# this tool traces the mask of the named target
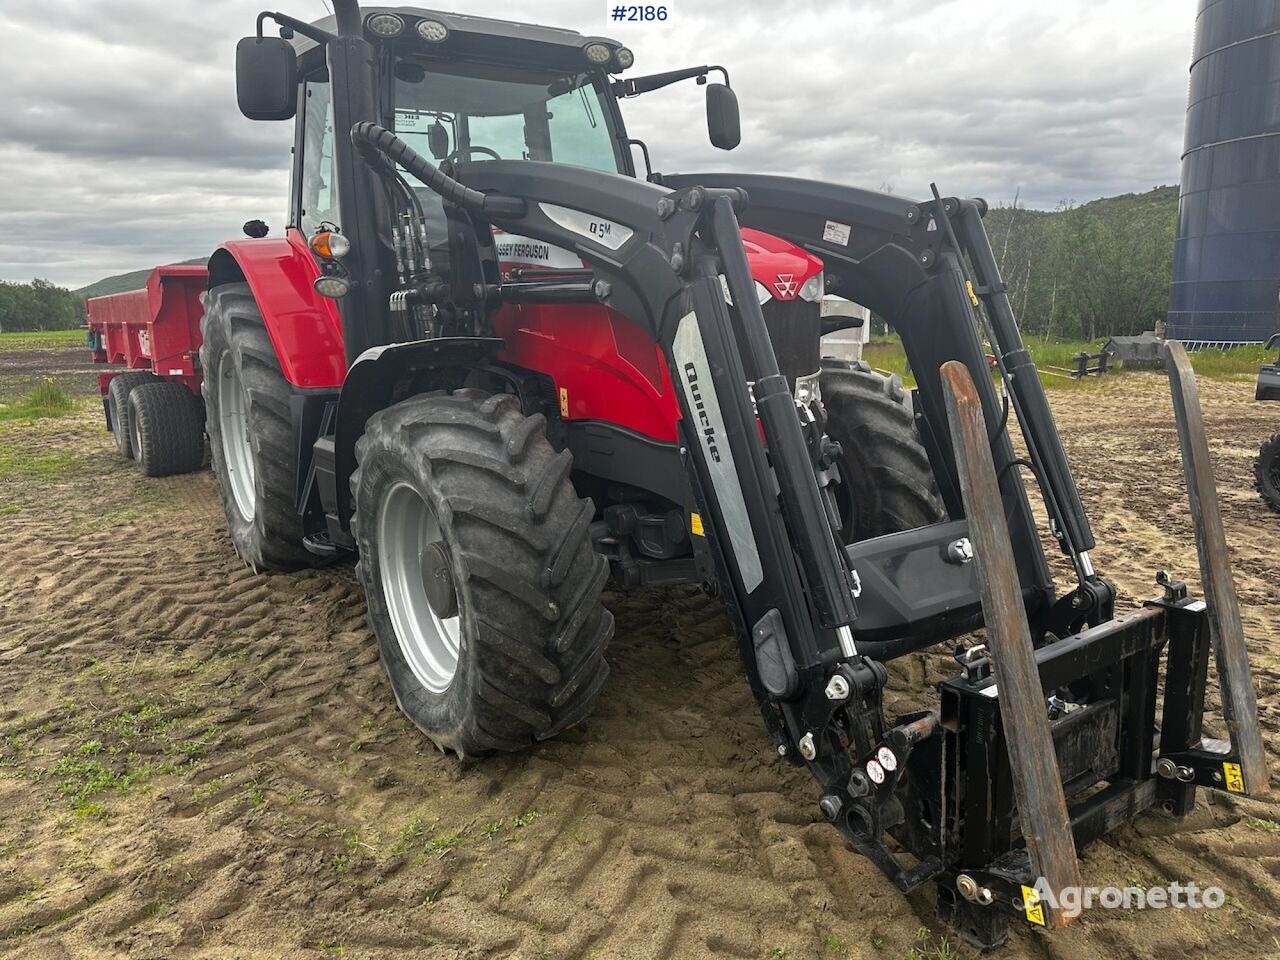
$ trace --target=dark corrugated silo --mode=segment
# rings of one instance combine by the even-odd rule
[[[1280,0],[1200,0],[1193,51],[1168,335],[1197,344],[1264,341],[1280,328],[1278,296],[1280,289]]]

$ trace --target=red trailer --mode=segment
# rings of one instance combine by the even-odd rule
[[[86,303],[89,347],[95,363],[119,365],[98,375],[106,420],[121,453],[138,461],[149,476],[189,472],[200,467],[204,459],[204,410],[201,395],[202,374],[198,357],[204,294],[208,286],[208,269],[202,265],[159,266],[152,272],[144,289],[94,298]]]

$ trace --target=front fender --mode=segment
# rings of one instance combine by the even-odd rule
[[[468,373],[477,366],[492,360],[503,345],[501,338],[451,337],[394,344],[370,348],[359,356],[348,372],[339,397],[334,436],[334,460],[336,484],[337,516],[343,529],[347,528],[351,513],[349,479],[356,469],[355,446],[372,415],[412,394],[437,389],[451,389],[462,385]]]
[[[306,389],[336,389],[342,386],[347,372],[340,316],[335,302],[316,294],[312,285],[321,272],[300,231],[290,229],[284,237],[228,241],[214,253],[209,262],[209,288],[225,283],[246,282],[252,291],[286,380],[293,386]]]

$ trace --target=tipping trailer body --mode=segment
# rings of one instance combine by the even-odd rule
[[[99,373],[99,390],[105,396],[114,377],[129,370],[148,371],[162,379],[180,382],[198,396],[202,380],[197,357],[200,341],[200,322],[203,311],[202,296],[208,287],[208,268],[202,265],[170,265],[154,268],[144,288],[90,299],[86,303],[88,332],[86,337],[95,363],[124,367]]]

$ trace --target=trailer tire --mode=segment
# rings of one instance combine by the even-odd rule
[[[609,673],[603,653],[613,632],[613,618],[600,599],[608,574],[607,562],[594,551],[589,529],[595,511],[591,500],[579,498],[569,479],[572,456],[549,445],[543,415],[524,416],[515,397],[462,390],[414,397],[374,414],[357,446],[358,468],[350,480],[354,506],[352,527],[361,555],[356,571],[365,589],[369,624],[377,639],[381,660],[402,711],[441,749],[466,757],[524,749],[587,718]]]
[[[111,379],[107,392],[108,414],[115,444],[119,453],[127,459],[135,459],[131,443],[131,433],[129,419],[129,394],[136,387],[146,383],[158,382],[158,378],[149,371],[135,371],[119,374]]]
[[[159,381],[137,385],[129,392],[128,407],[129,411],[130,445],[135,458],[146,476],[159,477],[193,472],[202,466],[204,458],[204,441],[203,418],[198,399],[181,383]]]
[[[851,363],[827,358],[822,361],[820,387],[828,418],[826,428],[829,436],[841,444],[843,452],[838,464],[843,482],[834,491],[841,518],[841,537],[845,544],[939,522],[947,519],[928,457],[919,439],[910,398],[897,374],[882,377],[861,360]]]
[[[289,410],[290,388],[284,376],[251,289],[245,282],[215,286],[208,294],[202,324],[201,364],[204,371],[203,391],[212,464],[227,520],[229,534],[237,554],[255,570],[292,570],[315,565],[321,560],[303,547],[303,522],[295,507],[296,456]],[[243,428],[235,437],[228,437],[223,428],[226,411],[221,404],[225,397],[243,405],[237,412]],[[237,477],[231,476],[237,462],[240,466]],[[237,491],[240,476],[246,478]]]
[[[1262,445],[1254,467],[1256,488],[1263,499],[1273,510],[1280,512],[1280,433],[1276,433]]]

